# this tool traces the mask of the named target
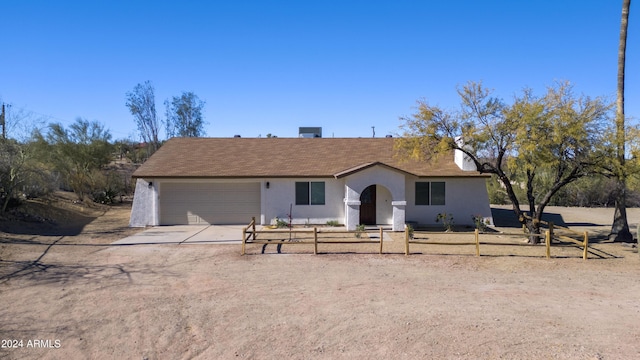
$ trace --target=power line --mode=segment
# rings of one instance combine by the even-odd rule
[[[27,108],[23,106],[17,106],[17,110],[18,109],[31,113],[42,116],[47,118],[47,120],[52,119],[60,121],[66,123],[73,123],[73,121],[68,120],[59,118],[52,115],[44,114]]]
[[[74,121],[69,120],[60,118],[52,115],[46,114],[41,113],[27,108],[23,106],[15,106],[11,104],[5,104],[9,107],[14,107],[20,110],[45,117],[45,121],[56,120],[61,122],[67,125],[74,123]],[[108,130],[112,133],[128,136],[132,134],[126,133],[119,131],[114,131],[110,129]],[[2,112],[3,116],[3,122],[2,120],[3,127],[3,131],[5,126],[4,105],[3,103],[3,110]]]

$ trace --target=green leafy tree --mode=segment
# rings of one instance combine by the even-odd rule
[[[428,160],[444,155],[449,156],[452,150],[462,151],[475,165],[478,172],[492,174],[499,180],[520,222],[533,234],[539,234],[541,217],[550,200],[561,188],[593,172],[598,152],[595,148],[611,107],[601,99],[574,96],[568,83],[559,83],[549,88],[543,97],[535,97],[531,90],[526,90],[509,105],[491,95],[490,91],[478,83],[470,82],[458,90],[461,101],[461,110],[451,112],[420,100],[417,113],[409,117],[402,118],[403,136],[396,140],[396,149],[404,156]],[[526,202],[529,206],[528,213],[522,210],[517,194],[518,187],[526,189]],[[536,244],[540,239],[533,235],[529,241]],[[542,173],[548,178],[542,179]]]
[[[96,170],[100,170],[111,161],[114,149],[110,143],[111,135],[99,122],[78,118],[75,123],[71,124],[67,130],[59,123],[50,124],[46,135],[36,131],[35,138],[39,146],[40,156],[50,164],[53,170],[59,172],[66,183],[83,202],[92,191],[92,186],[95,181]]]
[[[142,84],[137,84],[132,91],[126,94],[126,105],[131,113],[134,117],[139,133],[142,139],[149,147],[149,155],[153,154],[160,146],[159,133],[160,122],[156,116],[155,97],[154,88],[150,81],[147,81]]]
[[[168,138],[176,136],[183,137],[200,137],[205,135],[204,125],[205,125],[202,113],[205,103],[198,98],[193,92],[184,92],[180,97],[173,97],[171,101],[165,100],[166,112],[166,130]]]

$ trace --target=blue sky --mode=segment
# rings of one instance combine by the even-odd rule
[[[526,86],[541,94],[553,81],[568,80],[574,84],[576,93],[615,99],[621,0],[453,1],[332,1],[237,0],[219,1],[1,1],[0,100],[13,106],[10,111],[24,110],[66,125],[80,117],[104,123],[115,138],[138,139],[135,122],[125,106],[125,94],[139,83],[149,80],[155,85],[157,114],[164,115],[164,100],[190,90],[205,101],[206,134],[212,137],[254,137],[270,133],[283,137],[297,136],[299,126],[321,126],[325,137],[371,137],[373,125],[377,136],[398,133],[399,117],[413,114],[418,98],[454,110],[459,104],[455,88],[469,81],[481,81],[507,101]],[[626,115],[635,118],[640,117],[640,48],[637,21],[631,8],[627,54]]]

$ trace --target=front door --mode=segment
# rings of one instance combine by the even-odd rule
[[[360,197],[361,206],[360,204],[360,224],[367,225],[376,225],[376,185],[371,185],[364,190]]]

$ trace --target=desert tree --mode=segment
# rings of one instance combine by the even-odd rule
[[[5,212],[11,200],[17,200],[24,197],[40,196],[52,189],[51,180],[49,174],[38,160],[35,154],[35,150],[30,138],[32,130],[42,128],[44,121],[42,117],[34,116],[32,112],[6,105],[4,137],[0,137],[0,212]]]
[[[51,123],[46,133],[38,132],[34,133],[34,141],[38,144],[39,157],[51,165],[51,170],[59,173],[65,182],[81,200],[85,200],[87,196],[91,193],[96,174],[112,160],[114,148],[110,142],[111,134],[98,122],[79,118],[67,128],[58,123]]]
[[[166,130],[168,138],[176,136],[183,137],[200,137],[205,135],[204,125],[205,125],[202,113],[205,103],[204,101],[200,100],[198,96],[192,92],[183,92],[181,96],[175,96],[170,100],[165,100],[166,114]]]
[[[149,146],[149,156],[160,147],[159,132],[160,122],[157,117],[156,112],[154,87],[150,81],[145,81],[144,83],[136,85],[132,91],[126,93],[126,105],[133,116],[142,140]]]
[[[14,140],[10,139],[0,138],[0,212],[5,212],[10,201],[20,185],[23,181],[24,167],[26,163],[27,156],[23,148]]]
[[[606,125],[610,106],[600,98],[593,99],[583,96],[575,97],[570,84],[563,82],[548,88],[545,96],[535,96],[531,90],[525,90],[509,105],[502,100],[492,96],[492,92],[478,83],[470,82],[457,90],[461,101],[460,111],[446,110],[423,101],[418,102],[417,112],[411,116],[401,118],[403,135],[395,141],[398,155],[428,161],[456,150],[462,151],[473,163],[478,172],[495,175],[504,189],[518,219],[533,234],[540,234],[540,221],[546,207],[551,199],[561,188],[593,172],[598,152],[594,145],[598,143],[602,127]],[[524,211],[516,194],[516,187],[525,188],[528,211]],[[538,236],[532,236],[529,241],[536,244],[539,240]]]
[[[28,142],[21,142],[14,139],[0,139],[0,212],[6,212],[11,200],[17,200],[24,196],[29,197],[42,195],[52,190],[51,181],[49,174],[35,156],[32,144]]]

